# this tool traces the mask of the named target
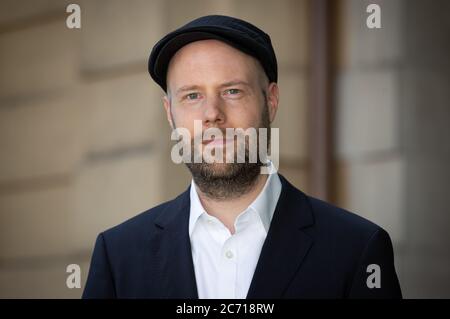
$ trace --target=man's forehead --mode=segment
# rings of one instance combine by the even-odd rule
[[[191,42],[185,45],[178,50],[174,55],[174,57],[180,53],[180,52],[187,51],[195,49],[199,49],[201,50],[207,48],[225,48],[231,50],[236,51],[240,53],[241,51],[235,48],[231,45],[223,41],[216,39],[202,39],[204,40],[199,40]]]
[[[201,40],[189,44],[179,50],[174,56],[170,62],[167,74],[167,81],[172,82],[169,86],[176,85],[177,89],[183,86],[190,85],[200,85],[205,82],[219,86],[224,86],[229,83],[242,84],[251,84],[258,76],[257,72],[264,72],[261,67],[258,71],[259,62],[253,57],[238,50],[221,41],[215,40]]]
[[[170,60],[168,70],[169,71],[172,66],[181,60],[183,64],[196,62],[200,63],[207,59],[208,62],[217,58],[217,62],[226,65],[231,64],[237,60],[246,61],[247,63],[252,60],[252,63],[257,62],[255,58],[245,53],[222,41],[213,39],[209,39],[205,40],[201,40],[189,43],[178,50]]]

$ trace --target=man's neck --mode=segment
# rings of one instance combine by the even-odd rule
[[[260,174],[252,188],[247,192],[236,198],[232,198],[218,201],[207,197],[197,186],[196,188],[200,201],[207,213],[219,219],[229,230],[231,234],[235,234],[234,223],[238,215],[246,209],[257,197],[263,189],[268,177],[268,174]]]

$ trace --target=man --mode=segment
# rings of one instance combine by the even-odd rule
[[[291,185],[283,176],[276,174],[259,174],[264,164],[261,157],[255,162],[249,161],[249,146],[245,143],[245,163],[211,162],[186,162],[193,177],[190,187],[177,198],[147,211],[99,235],[96,242],[88,278],[83,297],[88,298],[402,298],[394,266],[392,245],[388,234],[378,226],[353,214],[306,195]],[[163,102],[169,123],[173,129],[184,128],[196,138],[194,121],[201,121],[202,130],[214,128],[224,131],[228,128],[269,128],[277,113],[279,94],[277,83],[277,62],[269,36],[256,27],[242,20],[224,16],[206,16],[195,20],[167,35],[154,46],[149,61],[149,73],[166,93]],[[235,138],[208,138],[192,148],[193,154],[201,153],[202,147],[213,145],[227,154],[236,149]]]

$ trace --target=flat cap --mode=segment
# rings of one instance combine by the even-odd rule
[[[269,36],[261,30],[248,22],[232,17],[220,15],[208,15],[196,19],[163,37],[153,48],[149,58],[148,67],[148,71],[155,82],[160,85],[163,90],[167,90],[166,80],[167,70],[171,59],[180,48],[192,42],[200,40],[213,39],[220,40],[234,47],[239,50],[256,58],[261,64],[270,82],[277,82],[278,74],[276,56]]]

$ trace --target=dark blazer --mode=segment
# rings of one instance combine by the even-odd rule
[[[390,238],[386,231],[366,219],[306,195],[292,185],[280,175],[282,191],[246,298],[401,298],[401,292],[394,266],[393,250]],[[153,208],[99,235],[96,241],[83,298],[198,298],[188,230],[190,206],[189,188],[175,199]],[[366,270],[369,264],[380,265],[380,288],[368,288],[366,283],[371,273]]]

